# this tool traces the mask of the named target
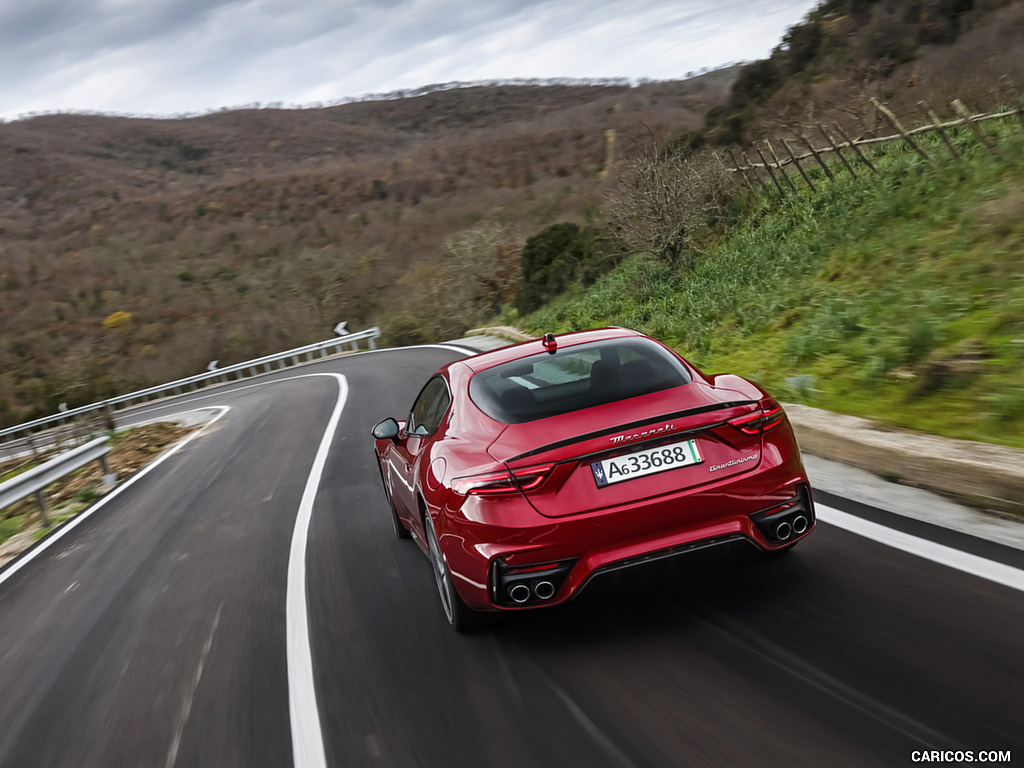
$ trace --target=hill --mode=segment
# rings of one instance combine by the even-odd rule
[[[917,102],[924,101],[943,114],[954,97],[981,111],[1019,96],[1024,86],[1024,4],[1018,0],[824,0],[802,20],[791,28],[769,58],[743,66],[726,103],[709,111],[705,136],[717,145],[742,144],[758,138],[773,138],[783,131],[792,136],[812,131],[816,122],[841,122],[852,135],[869,136],[887,128],[868,101],[874,96],[902,114],[917,114]]]
[[[756,379],[780,398],[947,436],[1024,448],[1024,158],[1024,114],[984,123],[993,152],[962,125],[946,132],[959,157],[954,158],[935,131],[915,139],[932,160],[915,153],[900,140],[866,146],[864,151],[877,172],[853,157],[856,179],[833,156],[830,181],[820,168],[808,169],[815,193],[793,172],[800,194],[795,196],[786,185],[745,190],[733,179],[733,194],[689,250],[637,252],[588,287],[577,285],[529,316],[505,319],[537,334],[611,325],[634,327],[670,344],[709,373],[734,372]]]
[[[652,142],[625,162],[607,208],[632,256],[588,288],[578,283],[545,307],[514,320],[537,333],[612,324],[636,327],[670,343],[710,372],[730,370],[758,379],[781,397],[943,435],[1024,447],[1024,270],[1020,267],[1024,246],[1024,114],[1012,114],[1024,104],[1024,3],[999,0],[825,0],[789,32],[769,59],[742,66],[726,103],[709,111],[707,125],[666,145]],[[971,112],[1009,112],[1007,117],[986,124],[991,151],[964,126],[947,131],[958,158],[934,131],[919,138],[928,160],[901,140],[863,145],[877,173],[850,152],[857,178],[831,154],[833,183],[811,159],[805,165],[817,193],[790,167],[800,197],[785,184],[746,188],[700,146],[753,140],[813,134],[818,122],[839,123],[850,136],[867,139],[895,133],[869,98],[887,103],[912,128],[933,118],[916,116],[922,99],[947,120],[955,116],[949,102],[960,98]]]
[[[679,130],[700,127],[708,108],[724,102],[735,70],[727,68],[684,81],[626,85],[619,82],[502,84],[428,88],[414,95],[300,110],[244,109],[176,120],[71,114],[44,115],[0,125],[0,424],[13,424],[67,402],[74,405],[201,371],[210,359],[233,362],[325,338],[339,319],[353,327],[395,324],[419,337],[458,332],[507,302],[518,275],[518,250],[525,235],[558,220],[598,221],[607,169],[638,134],[667,138]],[[463,258],[499,260],[508,266],[505,282],[485,297],[469,296],[456,319],[437,290],[428,298],[423,286],[444,256],[461,244],[471,243]]]

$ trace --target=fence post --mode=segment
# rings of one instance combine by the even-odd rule
[[[801,139],[824,172],[830,181],[835,181],[834,176],[826,163],[822,159],[818,151],[810,141],[806,134],[802,134]]]
[[[817,128],[824,138],[832,147],[848,171],[854,179],[857,179],[858,177],[852,166],[842,153],[841,149],[838,145],[833,137],[829,134],[827,132],[823,125],[819,122],[817,124]]]
[[[769,140],[765,139],[764,142],[775,162],[777,168],[782,176],[787,182],[793,193],[799,197],[799,193],[794,182],[792,180],[785,172],[780,161]]]
[[[839,133],[850,147],[854,150],[857,155],[873,172],[878,173],[877,169],[855,143],[850,139],[842,128],[837,122],[833,122],[833,126]]]
[[[935,128],[950,152],[955,159],[960,159],[960,154],[945,131],[938,117],[929,107],[925,101],[918,101],[917,105],[925,115],[927,119],[931,120]]]
[[[781,137],[781,140],[788,153],[805,181],[813,192],[816,193],[817,191],[815,186],[808,175],[801,166],[800,162],[789,143],[785,137]]]
[[[758,173],[756,169],[750,161],[745,152],[741,152],[741,156],[748,171],[753,171],[753,175],[763,189],[769,189],[769,186],[762,176]]]
[[[997,143],[977,125],[971,113],[960,99],[954,99],[952,106],[963,119],[981,143],[985,145],[996,157],[1001,157]]]
[[[930,163],[934,162],[930,155],[914,141],[907,131],[895,115],[887,108],[880,103],[877,98],[873,97],[870,99],[876,109],[890,124],[917,153]]]
[[[753,146],[759,155],[765,168],[766,168],[780,195],[784,197],[785,193],[781,185],[777,179],[770,165],[761,150],[755,142]]]
[[[727,148],[727,152],[735,167],[737,172],[741,175],[748,188],[751,192],[755,191],[752,183],[747,176],[746,169],[742,168],[736,158],[731,148]]]

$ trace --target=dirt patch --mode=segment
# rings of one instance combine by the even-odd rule
[[[122,482],[154,459],[168,447],[195,429],[180,427],[172,423],[158,422],[133,429],[116,437],[111,451],[106,458],[111,472],[116,475],[118,484]],[[101,483],[103,474],[98,462],[94,462],[79,472],[67,478],[60,492],[60,496],[65,497],[91,485]]]
[[[157,422],[132,429],[115,436],[107,461],[110,472],[116,475],[117,483],[122,483],[161,454],[166,449],[198,427],[181,427],[167,422]],[[54,483],[46,489],[45,495],[50,506],[50,518],[55,526],[72,518],[116,486],[103,487],[103,471],[98,462],[93,462],[82,469]],[[46,534],[36,501],[30,497],[0,512],[0,566],[12,559]],[[0,464],[0,478],[11,472],[21,472],[39,464],[49,457],[44,457],[39,460],[16,460]]]

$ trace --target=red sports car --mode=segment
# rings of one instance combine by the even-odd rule
[[[457,631],[469,628],[483,611],[528,609],[567,602],[601,573],[714,547],[743,546],[764,551],[785,551],[810,532],[815,522],[810,486],[790,424],[780,405],[756,384],[735,375],[707,376],[659,342],[629,329],[610,328],[542,338],[453,362],[432,375],[417,397],[405,422],[388,418],[374,426],[375,449],[397,536],[413,536],[431,561],[446,618]]]

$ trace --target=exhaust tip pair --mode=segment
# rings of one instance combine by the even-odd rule
[[[781,541],[786,541],[791,538],[794,534],[799,535],[807,531],[808,527],[808,520],[804,515],[799,515],[793,519],[792,524],[788,522],[782,522],[775,528],[775,537]]]
[[[533,605],[553,601],[576,563],[576,559],[538,563],[528,563],[509,565],[502,556],[493,561],[489,578],[491,599],[496,606],[516,607]]]
[[[533,597],[537,599],[543,601],[551,599],[554,595],[556,591],[554,585],[550,581],[540,580],[532,584],[532,589],[524,583],[518,583],[512,586],[509,590],[509,597],[514,603],[519,604],[525,603]]]

